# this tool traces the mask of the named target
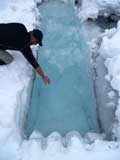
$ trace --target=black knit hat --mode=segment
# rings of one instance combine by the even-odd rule
[[[42,43],[43,35],[42,31],[38,30],[40,29],[33,29],[33,31],[32,32],[34,37],[39,41],[39,45],[42,46]]]

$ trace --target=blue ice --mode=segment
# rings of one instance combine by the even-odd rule
[[[51,81],[51,85],[45,85],[42,81],[38,74],[34,82],[32,95],[31,102],[26,119],[25,127],[25,131],[28,136],[35,130],[40,131],[44,136],[48,136],[51,132],[56,131],[64,135],[71,131],[78,131],[83,135],[87,132],[91,131],[94,132],[98,132],[98,128],[95,99],[93,90],[93,86],[91,78],[90,67],[87,60],[86,47],[83,35],[82,30],[81,24],[76,16],[72,7],[66,4],[58,2],[49,2],[41,5],[39,9],[42,17],[42,30],[44,34],[43,47],[38,50],[38,60],[42,68],[46,74],[50,77]]]

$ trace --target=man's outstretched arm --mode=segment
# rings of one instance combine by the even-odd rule
[[[49,84],[50,82],[49,78],[46,76],[42,70],[42,69],[38,63],[37,62],[34,56],[33,56],[31,48],[28,46],[23,49],[21,51],[24,56],[33,67],[36,71],[41,77],[44,82]]]

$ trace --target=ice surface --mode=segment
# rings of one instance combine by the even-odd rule
[[[63,135],[73,130],[79,131],[82,135],[89,131],[98,131],[96,111],[96,105],[92,86],[93,88],[92,82],[90,78],[90,73],[88,69],[88,65],[86,59],[86,53],[83,35],[82,34],[82,29],[78,18],[76,18],[72,9],[69,5],[61,4],[61,3],[50,2],[40,8],[42,18],[42,27],[44,34],[43,49],[40,49],[39,57],[39,61],[42,66],[47,73],[51,78],[51,85],[47,87],[43,84],[38,75],[34,83],[33,95],[26,122],[26,131],[28,136],[34,129],[38,129],[44,136],[48,136],[51,132],[56,131],[60,132]]]

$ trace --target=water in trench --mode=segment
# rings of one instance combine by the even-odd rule
[[[87,61],[86,46],[84,40],[80,23],[77,17],[76,17],[72,8],[66,4],[58,2],[50,2],[42,4],[39,9],[42,17],[41,28],[44,34],[43,47],[38,50],[38,60],[42,68],[46,74],[50,77],[51,81],[51,85],[45,85],[42,81],[38,74],[34,82],[32,95],[31,102],[26,119],[25,126],[25,132],[28,137],[31,134],[33,130],[39,130],[44,136],[48,136],[51,132],[56,131],[64,135],[71,131],[78,131],[83,135],[89,131],[93,131],[98,132],[98,128],[96,112],[96,107],[95,100],[92,83],[90,75],[90,70]]]

